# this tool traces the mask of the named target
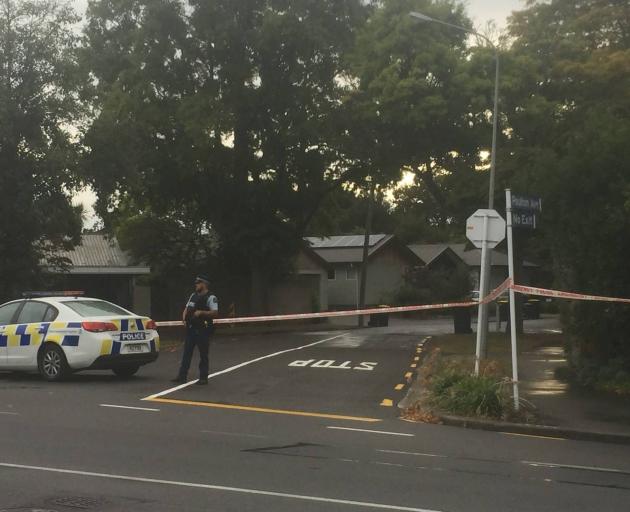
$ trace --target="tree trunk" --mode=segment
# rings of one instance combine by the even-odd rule
[[[359,309],[365,308],[366,290],[368,271],[368,263],[369,241],[372,228],[373,208],[374,204],[375,184],[373,181],[370,186],[370,191],[368,201],[365,230],[362,262],[360,280],[359,305]],[[364,326],[364,316],[359,316],[358,324],[359,328]]]
[[[251,265],[250,301],[251,314],[256,315],[265,315],[268,311],[268,284],[265,271],[259,262],[253,261]]]

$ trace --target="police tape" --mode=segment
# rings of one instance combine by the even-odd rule
[[[374,314],[380,314],[401,313],[441,309],[475,307],[481,303],[486,304],[492,302],[510,288],[512,280],[508,278],[481,301],[469,301],[437,304],[374,308],[310,313],[259,316],[215,319],[213,324],[235,324],[295,320],[307,320],[311,319],[345,317],[356,316],[364,316]],[[183,321],[164,321],[160,322],[156,322],[157,327],[173,327],[182,326]]]
[[[630,303],[630,299],[626,298],[612,297],[593,295],[575,293],[543,288],[519,285],[513,285],[512,288],[515,292],[523,294],[555,298],[564,299],[587,301],[613,302],[620,303]]]

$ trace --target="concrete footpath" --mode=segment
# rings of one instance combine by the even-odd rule
[[[441,416],[444,424],[489,430],[502,430],[534,435],[567,437],[575,439],[594,440],[630,444],[630,397],[595,392],[573,388],[567,383],[556,378],[556,370],[567,365],[562,344],[562,336],[519,356],[519,378],[521,385],[521,397],[535,406],[538,419],[537,424],[518,424],[474,418],[466,418],[451,416]],[[536,322],[526,322],[526,333],[561,333],[557,320],[549,318]],[[422,395],[421,380],[417,376],[406,397],[399,404],[399,408],[405,409],[414,405]]]
[[[523,354],[520,367],[523,396],[537,407],[541,420],[545,424],[562,428],[626,435],[630,436],[630,397],[572,389],[569,384],[555,378],[556,369],[566,365],[563,348],[559,346],[544,346],[533,352]]]

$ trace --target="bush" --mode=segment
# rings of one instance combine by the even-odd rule
[[[509,390],[509,384],[506,379],[502,379],[491,373],[486,373],[479,376],[474,376],[460,369],[451,367],[443,369],[434,376],[430,385],[430,389],[433,405],[443,411],[462,416],[482,416],[494,418],[502,418],[511,412],[511,398]]]

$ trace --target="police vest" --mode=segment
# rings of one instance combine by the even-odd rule
[[[208,317],[200,318],[196,318],[193,316],[195,311],[210,311],[210,307],[208,305],[208,300],[213,294],[209,292],[205,294],[193,294],[190,299],[187,305],[188,310],[187,315],[187,325],[194,328],[201,329],[213,326],[213,319]]]

